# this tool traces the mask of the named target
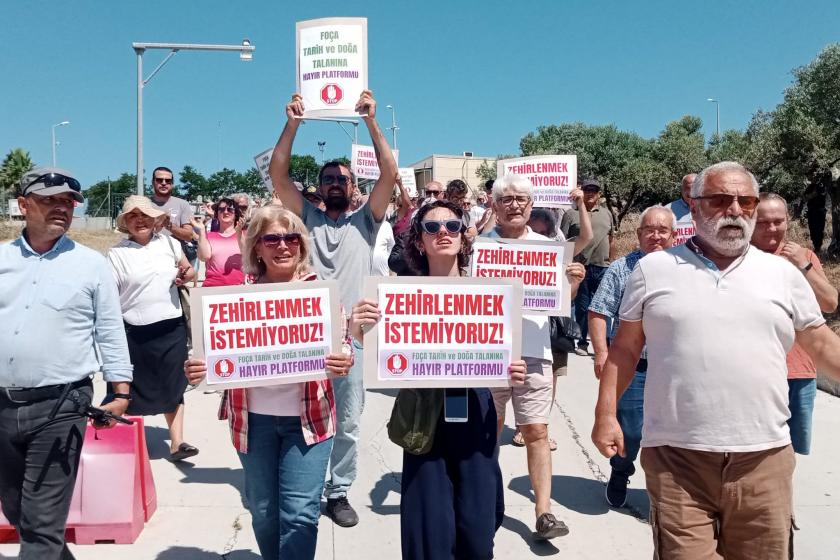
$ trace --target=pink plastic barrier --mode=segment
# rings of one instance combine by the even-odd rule
[[[120,424],[109,430],[97,431],[90,427],[86,431],[80,464],[66,529],[66,541],[78,544],[94,544],[98,542],[129,544],[134,542],[156,509],[156,493],[146,444],[142,417],[129,417],[136,422],[132,426]],[[18,541],[16,531],[0,513],[0,543]]]

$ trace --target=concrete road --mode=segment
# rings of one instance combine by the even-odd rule
[[[559,445],[553,456],[553,501],[555,514],[569,525],[571,534],[543,544],[532,540],[534,516],[524,450],[510,445],[513,429],[505,428],[500,458],[506,489],[506,520],[496,536],[496,558],[515,559],[543,556],[578,559],[645,560],[652,558],[652,544],[646,519],[648,504],[641,470],[631,479],[628,509],[614,510],[607,507],[603,497],[608,465],[590,442],[596,387],[590,358],[570,357],[568,377],[559,378],[557,404],[552,413],[550,433]],[[175,466],[164,459],[168,452],[167,432],[163,416],[148,418],[147,434],[158,496],[158,510],[134,545],[70,546],[79,560],[118,558],[122,560],[254,560],[259,558],[248,514],[241,501],[243,473],[229,439],[227,423],[215,420],[219,394],[187,393],[186,438],[202,450],[194,461]],[[368,391],[363,420],[359,477],[349,496],[362,518],[358,527],[347,529],[334,526],[327,517],[321,517],[317,559],[399,559],[399,486],[402,452],[386,438],[385,425],[394,399],[388,393]],[[840,448],[834,443],[840,430],[840,399],[821,393],[817,396],[813,456],[798,459],[795,486],[796,517],[800,530],[796,535],[796,557],[812,560],[836,558],[840,543]],[[0,559],[15,558],[17,545],[0,545]]]

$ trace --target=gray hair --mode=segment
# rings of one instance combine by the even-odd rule
[[[228,197],[236,201],[239,199],[244,198],[248,201],[248,205],[250,206],[252,202],[251,196],[245,193],[235,193],[231,195]]]
[[[691,198],[702,196],[705,186],[705,181],[707,176],[722,172],[727,172],[731,171],[743,173],[749,177],[756,195],[759,195],[759,185],[754,175],[741,164],[733,161],[724,161],[712,165],[699,172],[696,177],[691,190]]]
[[[660,204],[656,204],[647,208],[641,213],[639,221],[639,228],[643,223],[645,218],[650,212],[654,212],[661,211],[667,212],[671,219],[671,229],[676,231],[677,227],[677,220],[675,215],[671,209],[667,207]]]
[[[788,211],[788,207],[786,199],[780,195],[776,193],[770,192],[762,192],[759,196],[759,203],[763,202],[778,201],[784,206],[786,214]]]
[[[533,186],[530,180],[526,177],[522,175],[510,174],[512,175],[505,175],[495,180],[492,190],[492,197],[494,201],[498,201],[503,196],[506,190],[511,189],[526,193],[529,197],[533,197]]]

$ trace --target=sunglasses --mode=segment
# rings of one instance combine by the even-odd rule
[[[336,183],[343,186],[348,184],[350,180],[349,176],[341,175],[336,176],[330,175],[325,175],[321,177],[321,184],[329,185]]]
[[[460,233],[464,227],[461,220],[453,220],[439,221],[427,220],[421,222],[421,226],[424,232],[431,235],[435,235],[439,233],[444,226],[448,233],[452,235]]]
[[[170,184],[174,183],[172,178],[161,178],[155,177],[154,180],[157,183],[166,184]]]
[[[40,176],[28,183],[24,189],[24,192],[33,185],[41,183],[47,188],[55,187],[65,185],[69,186],[73,191],[80,192],[81,190],[81,185],[76,179],[57,173],[48,173]]]
[[[435,190],[426,190],[426,194],[428,195],[436,198],[444,194],[443,191]]]
[[[249,205],[238,205],[238,208],[243,212],[247,211],[249,207],[247,206]]]
[[[723,210],[730,207],[736,199],[740,208],[746,212],[753,212],[759,203],[759,198],[755,196],[740,196],[720,193],[719,194],[691,197],[696,200],[706,200],[711,208],[715,210]]]
[[[225,213],[235,213],[235,209],[232,207],[223,206],[225,207],[218,207],[217,212],[218,213],[220,214]]]
[[[281,242],[284,242],[286,246],[290,248],[297,247],[300,245],[302,237],[300,233],[290,233],[286,234],[269,234],[263,235],[260,239],[263,244],[266,248],[277,248]]]

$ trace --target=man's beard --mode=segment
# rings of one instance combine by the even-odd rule
[[[741,216],[737,217],[725,216],[715,220],[707,219],[701,215],[699,220],[695,220],[696,234],[715,251],[724,256],[731,257],[737,257],[744,253],[749,245],[755,226],[755,220],[748,220]],[[733,229],[723,229],[727,226],[734,226],[741,227],[740,231]]]
[[[324,199],[324,203],[326,210],[331,211],[336,211],[343,212],[347,210],[350,206],[350,199],[346,196],[328,196]]]

